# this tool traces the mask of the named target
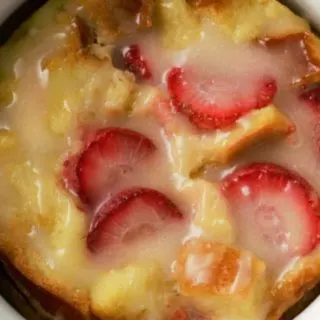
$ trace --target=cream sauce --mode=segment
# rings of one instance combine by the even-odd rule
[[[152,68],[154,85],[163,90],[166,88],[166,75],[172,66],[187,66],[200,70],[209,77],[218,75],[235,80],[235,90],[241,92],[249,91],[254,85],[253,81],[261,74],[270,75],[277,80],[279,91],[274,102],[277,107],[289,116],[296,126],[296,131],[290,138],[258,143],[226,166],[208,167],[204,177],[210,181],[218,181],[241,165],[255,161],[267,161],[283,165],[297,171],[304,177],[320,192],[319,154],[315,151],[314,136],[315,118],[311,110],[297,98],[297,93],[290,89],[287,81],[295,75],[296,62],[286,58],[286,53],[269,53],[263,48],[257,45],[236,45],[220,33],[214,25],[206,24],[203,28],[201,40],[187,49],[175,53],[162,47],[158,35],[151,33],[128,41],[133,41],[141,46],[141,50]],[[59,231],[66,242],[52,244],[52,238],[40,226],[35,224],[28,230],[27,238],[33,250],[40,256],[45,265],[71,283],[75,282],[80,287],[89,287],[105,271],[146,257],[156,259],[168,272],[176,257],[183,240],[201,235],[201,231],[190,223],[197,200],[193,204],[186,200],[186,196],[177,186],[184,184],[186,178],[172,172],[167,159],[166,136],[158,123],[148,115],[125,117],[107,117],[107,112],[105,117],[96,117],[89,123],[96,128],[109,127],[123,127],[135,130],[149,137],[157,146],[157,154],[154,161],[147,169],[143,168],[115,187],[113,193],[134,186],[153,188],[165,194],[174,201],[186,218],[187,223],[183,224],[177,228],[170,228],[146,244],[142,242],[136,245],[107,250],[102,256],[94,257],[86,251],[84,238],[86,234],[89,217],[84,213],[77,210],[71,196],[61,195],[61,203],[66,203],[65,212],[60,212],[59,217],[63,230]],[[65,30],[54,30],[46,32],[31,33],[40,38],[36,45],[25,50],[15,61],[13,69],[18,85],[14,93],[14,101],[0,113],[0,122],[3,128],[8,128],[16,134],[24,159],[38,178],[33,179],[36,189],[37,214],[48,217],[51,213],[43,177],[47,176],[50,181],[56,182],[57,166],[67,150],[77,149],[79,138],[75,129],[62,136],[54,134],[50,129],[47,118],[49,98],[47,92],[50,81],[49,71],[41,68],[43,59],[57,47],[61,47],[67,37]],[[208,263],[212,263],[213,257],[207,257],[204,261],[194,258],[188,262],[188,272],[197,284],[206,280],[206,275],[201,270]],[[239,274],[232,287],[235,291],[248,281],[248,264],[245,257],[241,264]],[[1,188],[1,198],[13,198],[9,203],[25,201],[10,191],[10,187],[5,189]],[[227,87],[227,93],[223,87],[218,97],[218,102],[228,98],[234,88]],[[5,202],[0,201],[0,211],[16,211]],[[243,246],[256,252],[260,250],[247,242]],[[96,106],[88,101],[89,107],[94,114]],[[64,234],[75,232],[75,236]],[[184,119],[185,126],[191,126]],[[1,218],[1,224],[8,223]],[[5,165],[10,165],[10,157]],[[11,219],[8,213],[5,219]],[[48,196],[55,197],[53,192]]]

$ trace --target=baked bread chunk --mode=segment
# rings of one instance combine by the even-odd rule
[[[61,314],[60,301],[79,313],[84,319],[155,320],[279,320],[285,312],[320,281],[319,229],[320,223],[320,147],[320,89],[316,86],[320,79],[320,41],[311,31],[308,23],[275,0],[50,0],[25,23],[0,50],[0,112],[2,125],[0,129],[0,256],[22,274],[22,282],[28,281],[48,294],[58,307],[45,312]],[[33,295],[43,306],[53,304],[42,301],[41,294]]]

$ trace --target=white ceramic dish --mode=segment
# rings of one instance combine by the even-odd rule
[[[301,14],[302,15],[312,21],[313,25],[320,31],[320,0],[287,0],[286,2],[294,5]],[[29,0],[0,0],[0,25],[19,5]],[[294,320],[313,320],[320,319],[320,296],[301,314]],[[24,320],[16,311],[7,304],[0,295],[0,320]]]

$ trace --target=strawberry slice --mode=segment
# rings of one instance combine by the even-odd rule
[[[313,110],[315,112],[319,115],[320,115],[320,87],[318,87],[306,91],[301,94],[300,96],[301,100],[307,102],[308,104]]]
[[[147,80],[151,78],[152,78],[152,74],[150,70],[150,68],[147,62],[143,56],[141,55],[141,51],[139,45],[135,44],[124,48],[122,52],[123,60],[126,68],[131,72],[140,80]]]
[[[128,180],[134,170],[141,166],[146,159],[155,152],[156,148],[154,144],[147,138],[139,133],[128,129],[118,128],[107,128],[96,132],[95,137],[82,153],[79,159],[76,170],[77,175],[79,182],[79,191],[80,197],[84,202],[94,204],[111,196],[112,188],[121,181]]]
[[[65,188],[67,190],[76,196],[80,194],[80,189],[79,180],[77,174],[77,168],[80,157],[83,150],[86,150],[93,141],[97,140],[97,135],[102,131],[94,132],[88,132],[84,131],[80,131],[82,139],[82,146],[81,151],[76,154],[72,154],[67,157],[63,164],[61,172],[62,180],[62,184]]]
[[[98,252],[109,246],[129,242],[131,243],[140,238],[146,237],[159,231],[170,224],[177,222],[184,218],[181,213],[174,203],[165,196],[159,192],[151,189],[143,188],[134,188],[122,192],[101,206],[94,217],[91,224],[87,239],[87,247],[93,252]]]
[[[240,243],[266,261],[270,267],[276,268],[288,262],[292,257],[306,255],[315,248],[319,238],[319,218],[320,204],[318,196],[314,189],[300,176],[278,165],[266,163],[257,163],[239,169],[225,178],[223,182],[223,190],[226,197],[230,202],[233,215],[239,231],[239,239]]]
[[[189,117],[190,122],[200,129],[209,129],[207,130],[222,128],[233,124],[239,118],[254,109],[260,109],[270,104],[277,90],[277,86],[275,80],[268,78],[256,80],[249,84],[242,84],[248,80],[232,79],[234,78],[227,79],[223,76],[218,76],[214,78],[209,74],[204,74],[205,72],[198,73],[187,68],[185,69],[175,67],[169,71],[167,80],[169,93],[171,97],[173,105],[182,113]]]
[[[181,309],[179,309],[175,310],[175,311],[170,319],[171,320],[190,320],[190,318],[188,314],[185,310]]]
[[[312,138],[314,143],[315,149],[318,155],[320,151],[320,88],[318,87],[306,91],[304,92],[300,95],[300,99],[308,105],[311,109],[314,115],[313,134]]]

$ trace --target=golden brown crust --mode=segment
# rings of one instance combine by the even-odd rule
[[[117,23],[114,16],[112,14],[111,8],[107,4],[107,2],[99,0],[86,1],[84,0],[73,0],[70,5],[71,9],[71,14],[78,15],[84,20],[88,27],[93,29],[96,35],[96,39],[98,43],[102,44],[106,44],[114,41],[119,32],[117,29]],[[82,8],[80,13],[76,13],[79,7]]]
[[[269,299],[266,293],[265,264],[259,260],[250,253],[244,250],[199,238],[195,238],[184,244],[177,259],[176,274],[178,285],[178,289],[181,294],[188,297],[203,311],[217,316],[217,319],[229,319],[254,320],[260,317],[263,303]],[[239,272],[242,276],[239,279]]]
[[[93,48],[94,42],[95,42],[92,30],[89,28],[84,19],[79,16],[74,17],[64,12],[59,14],[59,21],[65,25],[66,25],[66,40],[63,46],[57,48],[50,54],[45,57],[42,61],[42,70],[46,69],[50,71],[57,69],[62,68],[66,65],[72,65],[79,62],[85,64],[88,62],[98,66],[102,64],[101,60],[111,62],[110,53],[108,50],[104,57],[97,55]]]
[[[177,268],[176,273],[181,292],[188,294],[212,294],[217,295],[230,293],[230,288],[234,282],[237,276],[239,268],[240,252],[233,248],[217,243],[206,241],[191,240],[184,245],[177,261]],[[204,266],[205,268],[193,271],[192,269],[192,260],[197,260],[201,261],[199,264]],[[201,281],[197,282],[196,278],[200,276],[200,272],[206,273],[206,281]]]
[[[45,212],[39,212],[31,201],[32,197],[32,180],[28,181],[28,168],[18,163],[12,163],[12,167],[9,168],[10,175],[7,170],[3,177],[9,174],[14,184],[13,189],[18,189],[14,192],[20,193],[17,198],[16,211],[11,212],[10,220],[5,223],[1,220],[0,243],[0,251],[27,279],[68,304],[86,316],[89,314],[89,300],[87,291],[83,286],[75,287],[73,282],[64,277],[60,277],[50,265],[50,254],[54,254],[54,242],[50,243],[53,247],[49,247],[49,239],[44,238],[36,245],[32,241],[32,234],[35,229],[40,229],[43,233],[54,234],[59,227],[59,219],[64,216],[64,211],[61,206],[61,211],[55,210],[51,206],[52,203],[47,203],[50,208]],[[58,202],[59,195],[48,190],[51,198]],[[21,184],[28,190],[30,198],[25,198],[24,190]],[[47,187],[42,184],[44,191]],[[56,216],[51,216],[53,212]],[[48,240],[48,244],[44,241]]]
[[[191,1],[197,8],[201,15],[205,15],[218,21],[218,25],[226,32],[231,35],[236,42],[249,41],[257,39],[261,41],[270,49],[277,47],[294,46],[293,50],[298,49],[304,57],[297,57],[304,60],[305,68],[305,72],[293,79],[293,86],[301,86],[316,83],[320,81],[320,43],[318,37],[312,33],[307,23],[302,19],[294,14],[287,8],[276,1],[272,0],[252,0],[248,1],[230,0],[219,0],[207,1]]]
[[[284,36],[268,38],[269,37],[259,40],[265,47],[271,51],[280,50],[291,49],[296,56],[297,61],[303,65],[303,73],[295,75],[295,77],[292,81],[292,86],[302,86],[319,82],[320,80],[320,43],[318,38],[311,32],[308,31],[306,32],[291,34]]]
[[[88,27],[92,29],[95,35],[95,39],[98,44],[108,44],[113,43],[116,38],[121,35],[133,33],[139,29],[143,29],[150,28],[153,23],[153,8],[154,0],[112,0],[107,2],[103,0],[94,0],[90,1],[82,0],[71,0],[70,11],[81,18],[86,23]],[[77,10],[80,6],[81,10]]]
[[[42,258],[32,255],[32,262],[28,258],[28,253],[22,247],[18,248],[9,248],[9,246],[3,250],[5,257],[30,281],[68,304],[80,312],[86,317],[90,315],[90,304],[89,295],[87,291],[80,288],[75,288],[70,286],[66,286],[66,283],[54,277],[47,272],[40,268]]]
[[[320,276],[320,261],[319,252],[317,254],[304,258],[293,266],[292,271],[290,271],[277,281],[271,291],[273,302],[273,307],[269,315],[267,320],[277,320],[281,317],[284,312],[298,301],[310,290],[319,282]]]
[[[187,0],[188,3],[193,6],[198,7],[205,7],[210,5],[214,5],[216,1],[217,0]]]
[[[137,14],[138,22],[139,27],[144,29],[152,27],[153,23],[153,14],[154,4],[154,0],[141,0],[141,4],[140,6]]]
[[[241,132],[244,131],[241,125],[236,126],[230,131],[232,135],[227,143],[223,146],[216,146],[216,155],[212,162],[226,164],[230,162],[237,153],[244,150],[251,145],[266,138],[284,137],[295,131],[294,124],[282,113],[274,106],[271,105],[258,111],[254,111],[246,117],[251,122],[255,124],[251,129],[246,132]]]
[[[80,313],[78,309],[54,295],[48,290],[44,290],[44,288],[31,281],[19,271],[13,265],[4,255],[0,253],[1,267],[3,267],[4,272],[2,275],[4,279],[8,279],[9,283],[13,281],[16,285],[13,289],[20,296],[21,294],[24,299],[22,305],[13,305],[23,312],[31,306],[33,311],[31,315],[27,319],[31,318],[35,311],[40,316],[47,318],[49,314],[54,316],[54,315],[58,314],[64,317],[63,319],[70,319],[85,320],[87,317]]]
[[[180,119],[177,120],[176,114],[166,113],[165,108],[160,109],[163,114],[159,116],[165,118],[164,124],[165,128],[168,132],[168,145],[172,148],[174,155],[172,163],[174,170],[182,173],[187,176],[196,176],[207,164],[227,164],[236,154],[252,144],[266,137],[280,136],[284,137],[294,131],[294,124],[278,109],[273,104],[259,110],[255,110],[246,115],[241,119],[244,121],[239,121],[231,126],[226,131],[222,130],[203,136],[199,135],[188,129]],[[250,126],[245,125],[248,122]],[[179,135],[175,135],[178,131]],[[179,147],[175,146],[179,143]]]
[[[196,9],[199,13],[212,19],[227,33],[237,42],[245,42],[259,38],[270,37],[274,37],[307,31],[310,29],[307,23],[301,18],[297,16],[284,6],[274,0],[214,0],[211,5],[202,7]]]

